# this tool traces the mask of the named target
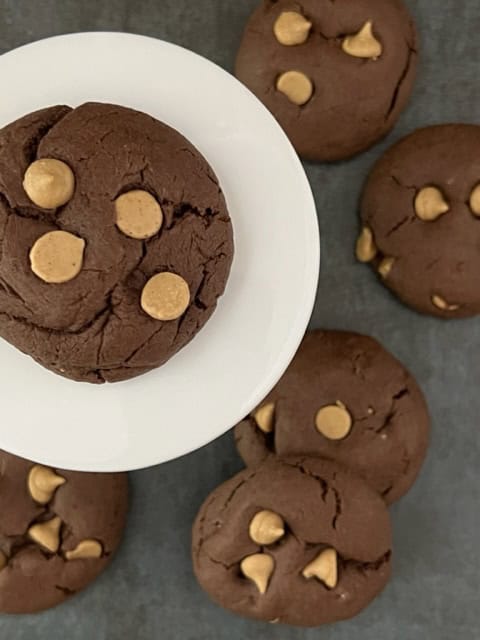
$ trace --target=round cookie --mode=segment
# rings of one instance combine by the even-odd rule
[[[114,105],[91,103],[72,109],[60,105],[30,114],[0,130],[0,336],[48,368],[71,379],[90,382],[113,382],[137,376],[164,363],[195,336],[211,316],[226,285],[233,256],[232,226],[218,179],[200,153],[178,132],[145,114]]]
[[[120,542],[126,520],[128,501],[127,474],[98,474],[55,470],[0,451],[0,613],[33,613],[55,606],[89,585],[108,565]]]
[[[350,157],[366,149],[380,139],[394,126],[412,91],[417,62],[415,26],[401,0],[346,0],[334,2],[330,0],[263,0],[248,22],[236,61],[236,75],[267,107],[283,127],[297,151],[303,158],[315,161],[334,161]]]
[[[428,445],[429,417],[424,397],[416,382],[404,367],[373,338],[352,333],[332,331],[312,331],[307,333],[293,361],[275,388],[251,415],[235,427],[237,449],[247,465],[254,466],[272,454],[282,457],[301,455],[316,456],[337,461],[363,477],[388,503],[392,503],[406,493],[415,481],[425,457]]]
[[[238,614],[266,621],[309,627],[351,618],[366,607],[385,586],[390,576],[391,554],[391,537],[389,517],[385,504],[364,482],[349,471],[332,462],[310,458],[282,460],[271,457],[259,467],[246,469],[216,489],[203,504],[194,523],[192,547],[194,570],[200,584],[215,602]]]
[[[364,262],[371,262],[386,286],[408,305],[420,312],[448,319],[472,316],[480,313],[480,290],[478,286],[478,276],[480,265],[480,126],[460,124],[434,126],[416,131],[392,147],[376,164],[366,184],[361,205],[362,228],[357,245],[357,257]]]

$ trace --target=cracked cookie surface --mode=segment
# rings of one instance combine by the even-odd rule
[[[120,542],[126,520],[128,501],[127,473],[105,474],[83,473],[51,469],[0,451],[0,613],[32,613],[56,606],[89,585],[107,566]]]
[[[415,481],[426,455],[430,423],[426,402],[418,385],[402,364],[372,338],[357,334],[333,331],[310,331],[306,335],[294,359],[279,383],[251,415],[235,427],[237,449],[247,465],[256,465],[270,455],[285,456],[300,455],[317,456],[335,460],[359,474],[390,504],[405,494]]]
[[[200,584],[215,602],[238,614],[267,621],[304,626],[316,626],[350,618],[366,607],[386,585],[390,575],[391,553],[391,536],[389,515],[383,500],[360,479],[349,471],[330,461],[308,458],[294,458],[286,460],[271,457],[258,467],[246,469],[219,487],[206,499],[197,516],[193,529],[192,551],[195,574]]]
[[[357,248],[357,257],[364,262],[368,262],[380,273],[383,283],[405,303],[420,312],[448,319],[480,315],[480,290],[478,286],[478,276],[480,265],[480,127],[476,125],[452,124],[434,126],[415,131],[392,147],[376,164],[365,186],[361,207],[362,231]],[[371,251],[362,251],[362,238],[371,235]]]
[[[352,156],[364,150],[381,138],[393,127],[411,94],[417,63],[417,43],[414,23],[400,0],[264,0],[249,20],[237,57],[235,74],[268,108],[283,127],[297,151],[303,158],[316,161],[334,161]]]
[[[192,339],[210,317],[226,285],[233,254],[232,228],[223,194],[214,173],[200,153],[178,132],[145,114],[114,105],[88,103],[75,109],[59,106],[32,113],[5,127],[0,133],[0,335],[47,368],[72,379],[91,382],[113,382],[138,375],[161,365]],[[155,275],[166,272],[182,279],[182,301],[172,286],[155,291],[156,298],[144,309],[140,303],[144,287]],[[61,232],[79,247],[74,267],[59,259],[59,243],[52,247],[52,239]],[[46,199],[41,162],[56,160],[55,175],[48,175],[57,191]],[[42,203],[55,202],[66,190],[68,201],[54,209],[40,208],[30,197]],[[133,196],[120,210],[117,200],[128,193]],[[51,256],[59,262],[52,278]],[[68,167],[74,175],[73,193]],[[70,275],[64,276],[65,266],[70,267]],[[132,217],[132,207],[136,206],[138,215]],[[44,240],[42,251],[35,249]]]

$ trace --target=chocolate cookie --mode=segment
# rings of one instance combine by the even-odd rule
[[[236,75],[270,110],[285,130],[297,151],[303,158],[319,161],[333,161],[349,157],[363,151],[381,138],[394,126],[412,91],[417,61],[415,25],[400,0],[345,0],[341,2],[329,0],[263,0],[247,25],[236,63]]]
[[[361,207],[362,229],[357,245],[357,257],[364,262],[371,262],[385,284],[404,302],[420,312],[447,318],[474,316],[480,313],[480,289],[478,285],[478,275],[480,268],[480,126],[455,124],[425,128],[415,132],[392,147],[376,165],[366,184]]]
[[[272,457],[257,468],[245,470],[216,489],[207,499],[197,515],[193,530],[193,560],[195,573],[200,584],[218,604],[241,615],[268,621],[303,626],[316,626],[350,618],[366,607],[385,586],[390,575],[391,537],[388,512],[382,500],[363,481],[334,463],[317,459],[294,459],[283,461]]]
[[[319,456],[337,461],[361,475],[388,503],[392,503],[406,493],[415,481],[427,451],[429,427],[429,414],[423,395],[416,382],[404,367],[373,338],[356,334],[331,331],[312,331],[306,335],[293,361],[277,385],[257,409],[235,428],[235,437],[239,453],[248,465],[256,465],[272,453],[282,457],[297,455]]]
[[[201,155],[180,133],[147,115],[118,106],[103,104],[86,104],[75,109],[57,106],[28,115],[0,130],[0,335],[49,369],[72,379],[91,382],[112,382],[133,377],[163,364],[194,337],[211,315],[226,285],[233,254],[232,228],[225,201],[215,174]]]
[[[128,498],[127,474],[96,474],[54,470],[0,451],[0,613],[26,613],[35,612],[55,606],[89,585],[106,567],[119,544],[125,524]]]

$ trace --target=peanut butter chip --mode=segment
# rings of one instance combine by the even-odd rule
[[[33,525],[28,531],[28,535],[32,540],[52,553],[56,553],[60,544],[60,530],[62,522],[58,516],[46,522]]]
[[[167,272],[163,272],[154,276],[146,283],[141,296],[141,305],[144,311],[153,318],[158,320],[165,321],[175,320],[184,314],[190,303],[190,293],[188,285],[184,279],[173,273]]]
[[[158,202],[151,194],[146,191],[140,190],[132,190],[118,197],[115,202],[116,216],[116,223],[121,232],[134,239],[146,239],[152,237],[157,234],[162,225],[163,219],[163,212]]]
[[[283,537],[285,534],[285,529],[283,519],[277,514],[269,510],[262,510],[255,515],[251,521],[249,528],[249,534],[251,539],[258,545],[268,545],[273,544]]]
[[[53,209],[61,206],[65,204],[72,198],[75,187],[75,180],[73,172],[68,165],[61,161],[54,159],[46,158],[34,162],[28,167],[24,176],[23,186],[25,191],[32,202],[38,206],[45,209]]]
[[[240,566],[243,575],[252,581],[256,586],[261,595],[265,594],[267,590],[269,581],[274,570],[274,560],[270,555],[264,554],[253,554],[243,559]]]
[[[374,241],[373,237],[373,233],[369,227],[363,227],[360,235],[357,241],[356,248],[356,256],[359,261],[364,263],[371,262],[375,257],[377,253],[377,248]]]
[[[313,24],[301,14],[295,11],[287,11],[281,13],[274,25],[274,34],[279,43],[286,46],[293,46],[302,44],[306,42],[309,36],[312,25]]]
[[[432,297],[432,301],[435,306],[440,309],[444,311],[455,311],[459,309],[460,305],[456,304],[452,304],[448,303],[445,299],[438,295],[433,295]]]
[[[97,540],[91,539],[87,539],[80,542],[73,550],[65,552],[65,556],[67,560],[90,559],[97,559],[101,557],[103,553],[103,549],[101,544]]]
[[[83,263],[83,256],[85,245],[84,240],[70,233],[63,231],[53,231],[45,234],[36,241],[30,252],[31,270],[43,281],[53,284],[64,283],[73,279],[80,273]]]
[[[328,588],[332,589],[336,587],[338,582],[338,567],[337,554],[334,549],[329,548],[320,553],[315,560],[314,560],[304,568],[302,575],[307,579],[316,578],[325,584]]]
[[[387,258],[383,258],[378,267],[378,271],[383,279],[387,279],[395,263],[395,258],[389,257],[385,257]]]
[[[437,187],[431,186],[427,186],[418,191],[416,196],[414,205],[416,214],[421,220],[429,222],[434,221],[442,215],[449,211],[449,206],[442,193]]]
[[[376,59],[380,57],[383,51],[383,47],[379,41],[374,35],[372,21],[367,21],[358,33],[346,37],[342,44],[342,48],[345,53],[354,57],[372,59]]]
[[[292,70],[284,73],[278,77],[276,85],[277,90],[285,95],[293,103],[299,106],[305,105],[311,98],[313,94],[313,85],[311,80],[304,74],[298,71]]]
[[[47,504],[52,498],[57,488],[66,482],[65,478],[57,474],[50,468],[39,465],[34,465],[29,472],[27,482],[28,490],[33,500],[41,504]]]
[[[270,433],[274,430],[275,407],[275,403],[269,403],[259,408],[254,414],[254,418],[259,428],[265,433]]]
[[[333,440],[340,440],[344,438],[349,434],[352,427],[352,417],[344,404],[338,402],[334,405],[323,406],[317,413],[315,422],[317,430],[328,439]]]
[[[1,571],[6,567],[8,560],[5,554],[1,551],[0,552],[0,571]]]
[[[480,183],[474,189],[471,194],[470,198],[470,202],[469,202],[471,210],[475,216],[480,217]]]

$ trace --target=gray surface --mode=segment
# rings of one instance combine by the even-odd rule
[[[468,640],[480,638],[480,435],[479,320],[446,322],[421,317],[403,307],[380,286],[368,269],[355,264],[352,251],[357,230],[356,204],[360,188],[370,166],[386,146],[419,125],[456,120],[473,121],[480,119],[479,45],[480,7],[478,0],[408,0],[424,38],[421,70],[413,101],[389,140],[353,161],[339,165],[306,167],[316,195],[323,235],[323,273],[312,326],[353,329],[376,335],[413,370],[427,393],[433,418],[432,448],[424,473],[412,493],[393,509],[395,533],[395,577],[383,596],[358,619],[327,629],[307,631],[273,627],[237,619],[210,603],[194,582],[189,561],[189,529],[196,511],[209,491],[240,468],[229,434],[195,454],[163,466],[132,474],[132,510],[125,543],[114,565],[91,589],[60,608],[34,617],[0,617],[0,638],[12,640],[117,640],[178,639],[213,640],[267,639],[392,640]],[[60,33],[96,29],[126,30],[161,37],[183,45],[230,69],[244,22],[257,0],[0,0],[0,50],[6,51],[25,42]]]

